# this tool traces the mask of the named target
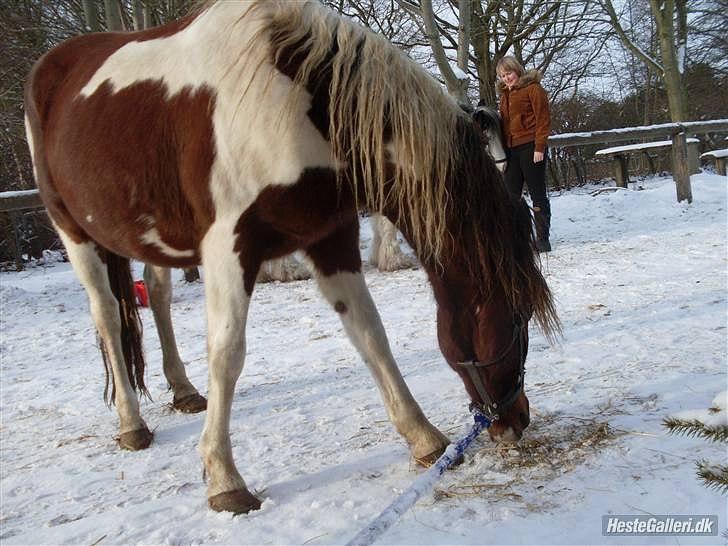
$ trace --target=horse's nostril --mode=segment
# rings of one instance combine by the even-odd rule
[[[527,412],[521,412],[519,415],[520,420],[522,425],[522,428],[524,429],[529,426],[530,420],[529,416]]]

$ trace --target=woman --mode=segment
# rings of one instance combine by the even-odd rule
[[[547,252],[552,249],[549,241],[550,221],[550,209],[545,180],[546,170],[547,139],[550,131],[550,116],[548,98],[544,89],[540,84],[541,76],[540,72],[533,70],[526,72],[521,64],[513,56],[506,56],[499,60],[496,67],[496,72],[499,78],[500,103],[499,107],[509,159],[505,174],[505,182],[514,198],[521,199],[524,180],[532,200],[536,233],[536,247],[539,252]]]

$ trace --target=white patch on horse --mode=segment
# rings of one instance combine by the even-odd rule
[[[258,16],[242,17],[247,11],[247,4],[235,2],[217,2],[188,26],[173,36],[140,42],[132,42],[120,48],[103,63],[80,92],[80,97],[89,97],[105,82],[109,82],[115,92],[145,80],[157,81],[165,86],[168,99],[186,89],[192,91],[206,86],[215,95],[215,109],[213,114],[215,157],[211,175],[211,189],[216,217],[239,216],[251,205],[267,185],[293,185],[307,168],[339,168],[329,144],[309,119],[307,113],[311,106],[310,95],[304,92],[298,97],[295,110],[282,116],[280,107],[292,98],[293,82],[272,65],[267,47],[249,47],[250,40],[259,32],[261,24]]]
[[[141,235],[140,239],[144,244],[157,247],[160,251],[170,257],[177,258],[194,257],[195,253],[194,249],[187,249],[181,250],[172,247],[163,240],[160,234],[155,226],[156,222],[152,216],[147,215],[143,215],[138,218],[138,222],[146,224],[148,228],[146,232]]]
[[[86,220],[88,223],[92,223],[93,221],[93,216],[90,214],[86,216]]]

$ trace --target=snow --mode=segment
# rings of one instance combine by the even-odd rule
[[[39,195],[39,191],[36,189],[32,189],[30,190],[26,190],[6,191],[0,192],[0,199],[7,198],[19,198],[23,197]]]
[[[728,427],[728,391],[724,391],[715,397],[709,408],[697,410],[687,410],[679,412],[671,417],[676,419],[688,421],[699,421],[708,427]]]
[[[700,158],[728,158],[728,149],[721,149],[719,150],[715,150],[711,151],[701,154]]]
[[[341,544],[349,541],[424,472],[411,462],[407,448],[388,421],[370,375],[346,339],[335,313],[325,304],[312,281],[256,286],[248,320],[246,365],[237,387],[231,422],[231,440],[240,472],[264,500],[262,510],[238,517],[208,511],[197,446],[205,415],[173,414],[161,367],[161,356],[149,309],[141,311],[146,326],[147,380],[154,402],[142,402],[143,415],[156,434],[151,448],[140,452],[120,452],[114,440],[118,417],[102,403],[103,371],[84,294],[68,265],[50,261],[21,273],[0,273],[0,541],[4,544]],[[726,528],[726,497],[701,485],[693,470],[696,459],[724,460],[724,445],[666,433],[662,418],[693,408],[709,408],[717,393],[726,389],[726,189],[723,177],[702,173],[692,177],[693,204],[676,203],[674,182],[668,178],[644,179],[637,190],[595,193],[591,187],[552,196],[554,251],[543,258],[543,267],[555,295],[565,332],[560,344],[553,347],[533,328],[525,378],[531,406],[531,424],[518,446],[495,446],[484,432],[472,443],[461,466],[451,470],[380,538],[377,544],[716,544],[721,537],[645,537],[615,538],[601,536],[602,514],[718,514],[720,533]],[[463,436],[472,424],[462,383],[443,360],[437,348],[434,303],[424,272],[412,270],[390,273],[366,272],[406,382],[430,419],[454,440]],[[176,271],[172,309],[180,350],[193,383],[206,392],[205,322],[202,284],[185,284]]]
[[[469,75],[465,72],[464,72],[459,66],[455,65],[454,66],[450,66],[457,80],[461,81],[465,81],[469,79]]]
[[[607,148],[596,151],[594,155],[607,155],[624,152],[639,150],[643,150],[655,148],[668,147],[672,146],[672,140],[663,140],[665,141],[660,141],[641,143]],[[700,142],[697,138],[687,138],[685,143],[692,143],[696,144]]]

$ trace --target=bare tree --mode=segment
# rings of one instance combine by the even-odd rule
[[[669,108],[672,121],[684,121],[687,116],[687,99],[683,76],[686,66],[688,39],[688,9],[687,0],[649,0],[650,13],[654,21],[657,33],[657,55],[653,56],[640,47],[638,31],[626,25],[625,11],[630,7],[630,1],[624,4],[622,11],[617,12],[611,0],[599,0],[600,4],[608,16],[610,23],[623,45],[631,51],[635,57],[650,68],[663,82],[668,98]]]
[[[554,95],[576,90],[580,82],[588,76],[594,59],[599,55],[606,40],[603,24],[596,20],[593,0],[560,0],[553,2],[543,2],[535,0],[440,0],[436,5],[430,0],[398,0],[398,5],[419,22],[432,48],[434,58],[441,76],[449,91],[462,100],[459,89],[465,80],[464,73],[477,83],[477,98],[492,106],[497,103],[495,65],[505,54],[513,54],[525,65],[545,70],[552,66],[557,67],[548,83],[549,90]],[[459,67],[456,75],[449,67],[455,64]],[[473,86],[468,83],[469,97],[473,95]]]

